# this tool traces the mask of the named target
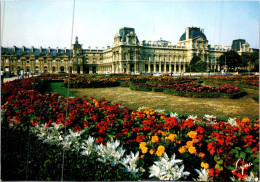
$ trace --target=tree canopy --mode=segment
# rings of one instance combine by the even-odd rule
[[[230,69],[234,69],[234,70],[240,66],[241,64],[241,57],[235,50],[231,50],[224,53],[224,54],[219,57],[219,64],[221,67],[225,65],[226,64],[228,68],[228,70]]]
[[[195,56],[194,56],[191,61],[187,69],[187,71],[196,72],[205,72],[207,68],[207,63],[202,61],[200,58],[201,57]]]

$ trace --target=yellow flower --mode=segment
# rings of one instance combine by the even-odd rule
[[[141,142],[139,145],[139,147],[140,149],[146,146],[146,142]]]
[[[165,138],[171,141],[175,141],[175,138],[178,136],[175,134],[171,134],[167,137]]]
[[[149,153],[152,154],[154,154],[154,150],[152,149],[150,149]]]
[[[193,146],[193,141],[187,141],[186,144],[187,148]]]
[[[165,147],[161,145],[157,148],[156,155],[158,156],[162,156],[163,152],[164,154],[165,148]]]
[[[181,154],[186,152],[186,150],[185,146],[183,146],[178,149],[178,150]]]
[[[143,154],[147,153],[148,149],[147,147],[143,147],[141,148],[142,152],[143,153],[145,153]]]
[[[209,168],[209,164],[207,163],[202,162],[201,165],[202,168],[208,169]]]
[[[188,149],[189,153],[192,154],[196,153],[196,148],[192,146],[191,145]]]
[[[154,143],[159,142],[159,140],[158,136],[152,136],[152,142]]]
[[[205,154],[201,152],[198,154],[199,157],[204,158]]]
[[[197,132],[195,131],[189,131],[191,132],[187,133],[188,136],[193,139],[194,138],[197,136]]]

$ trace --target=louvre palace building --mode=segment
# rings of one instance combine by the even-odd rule
[[[139,74],[142,73],[181,73],[188,72],[187,67],[193,56],[199,56],[202,60],[206,62],[209,70],[215,69],[217,72],[221,69],[217,62],[218,58],[225,52],[232,49],[236,50],[240,55],[246,52],[253,52],[253,50],[244,39],[233,40],[232,46],[227,46],[223,47],[218,45],[211,47],[208,43],[204,30],[196,27],[187,27],[177,43],[177,45],[172,45],[170,41],[163,40],[153,41],[140,41],[136,33],[134,28],[123,27],[119,31],[114,37],[114,41],[112,45],[102,49],[88,47],[87,49],[84,49],[82,44],[80,44],[77,36],[75,42],[70,49],[50,48],[19,47],[1,47],[1,67],[4,72],[8,74],[12,74],[16,75],[19,70],[24,70],[25,73],[29,72],[37,74],[44,73],[57,73],[64,72],[93,74],[114,73]]]

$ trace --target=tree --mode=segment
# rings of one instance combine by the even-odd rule
[[[195,56],[194,56],[191,61],[187,69],[187,71],[196,72],[202,72],[206,71],[207,65],[207,63],[202,61],[200,58],[201,57]]]
[[[220,56],[218,62],[219,60],[219,64],[221,67],[225,65],[226,64],[228,68],[228,70],[230,69],[234,69],[238,68],[238,67],[241,63],[241,58],[239,54],[234,50],[231,50],[224,53],[224,54]]]
[[[254,51],[251,56],[251,59],[250,64],[254,66],[253,71],[258,71],[259,73],[259,50],[254,50]]]
[[[250,54],[246,53],[245,53],[243,54],[242,54],[241,58],[241,62],[239,66],[243,68],[245,71],[249,65],[250,61],[251,63],[251,59],[252,59]]]

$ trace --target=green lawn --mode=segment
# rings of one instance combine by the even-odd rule
[[[53,92],[57,92],[59,94],[63,95],[65,98],[67,95],[67,88],[64,87],[64,82],[51,82],[49,85],[51,91]],[[75,92],[69,91],[69,97],[76,97],[74,93]]]

